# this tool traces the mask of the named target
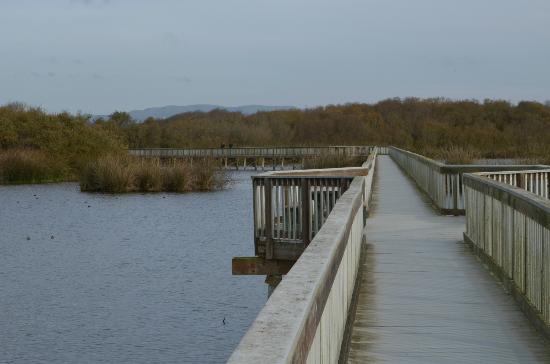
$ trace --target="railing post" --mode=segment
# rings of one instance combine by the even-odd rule
[[[265,247],[265,259],[273,259],[274,252],[273,245],[273,231],[272,202],[272,181],[270,178],[266,178],[265,181],[265,231],[266,238]]]
[[[459,174],[453,175],[451,173],[452,179],[452,189],[453,197],[452,195],[453,201],[453,214],[457,215],[458,213],[458,206],[459,190],[458,192],[459,186]]]
[[[516,177],[516,183],[517,187],[523,189],[525,188],[524,183],[524,175],[523,173],[519,173]]]
[[[311,197],[310,194],[309,181],[305,178],[300,178],[301,194],[301,218],[302,224],[301,228],[302,232],[302,239],[306,247],[310,242],[310,201]]]

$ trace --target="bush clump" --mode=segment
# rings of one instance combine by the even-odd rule
[[[5,184],[32,183],[40,183],[61,181],[67,178],[68,172],[61,162],[53,158],[47,153],[37,150],[15,149],[0,152],[0,183]]]
[[[217,168],[215,162],[207,159],[191,166],[187,161],[176,161],[165,165],[159,159],[140,159],[127,156],[105,156],[88,164],[84,169],[80,179],[80,186],[82,191],[91,192],[117,193],[136,192],[173,192],[206,191],[221,189],[227,184],[225,173]]]

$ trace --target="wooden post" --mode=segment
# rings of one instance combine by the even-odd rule
[[[302,235],[302,239],[306,247],[310,242],[310,223],[311,225],[310,216],[310,202],[311,198],[310,193],[310,188],[308,179],[304,178],[300,178],[301,192],[301,220],[302,224],[301,229]]]
[[[452,177],[452,186],[453,210],[453,214],[457,215],[458,213],[458,204],[459,190],[458,192],[459,186],[459,182],[458,184],[459,178],[459,174],[455,175],[456,176],[451,175]]]
[[[517,176],[517,187],[523,189],[525,188],[524,178],[524,174],[523,173],[519,173]]]
[[[270,178],[266,178],[265,183],[265,230],[266,240],[265,247],[266,245],[265,259],[273,259],[274,252],[273,241],[273,227],[272,204],[272,181]]]
[[[268,274],[266,277],[265,283],[268,284],[268,297],[270,297],[282,279],[282,275],[278,274]]]

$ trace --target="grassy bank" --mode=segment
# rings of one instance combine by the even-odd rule
[[[14,149],[6,151],[0,153],[0,184],[42,183],[63,181],[71,179],[71,174],[67,166],[61,161],[54,158],[45,152],[37,150]]]
[[[127,156],[109,155],[100,158],[87,164],[82,171],[80,178],[80,186],[82,191],[91,192],[116,193],[141,192],[174,192],[207,191],[219,190],[225,187],[229,181],[225,172],[219,169],[215,161],[207,159],[192,163],[185,161],[174,161],[163,165],[160,160],[150,159],[140,159]]]

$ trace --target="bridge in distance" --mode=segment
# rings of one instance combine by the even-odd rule
[[[286,165],[303,165],[307,159],[322,157],[362,157],[366,159],[374,147],[370,146],[326,146],[272,147],[235,147],[234,146],[221,148],[152,148],[130,149],[129,154],[137,157],[148,158],[173,159],[191,159],[210,158],[220,160],[226,168],[247,169],[245,168],[262,169],[284,169]]]

